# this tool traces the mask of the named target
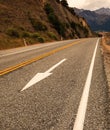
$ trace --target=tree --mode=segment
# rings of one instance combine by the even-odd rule
[[[68,10],[74,15],[75,15],[74,8],[69,7]]]
[[[67,0],[61,0],[61,4],[66,7],[68,7],[68,3]]]
[[[56,0],[57,3],[61,3],[60,0]]]

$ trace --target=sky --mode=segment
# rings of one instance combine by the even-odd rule
[[[76,7],[82,9],[94,10],[97,9],[104,7],[106,8],[110,8],[110,0],[67,0],[70,7]]]

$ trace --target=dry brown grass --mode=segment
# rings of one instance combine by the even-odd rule
[[[110,53],[110,36],[107,35],[102,38],[102,43],[104,50],[108,53]]]
[[[50,4],[54,11],[55,15],[55,17],[56,15],[61,23],[62,23],[59,30],[56,29],[49,20],[47,15],[44,9],[44,5],[41,1],[37,0],[1,0],[0,3],[0,49],[6,49],[21,46],[23,46],[23,38],[27,38],[26,39],[29,44],[30,45],[35,43],[51,41],[58,40],[60,41],[62,32],[66,32],[64,36],[63,35],[63,39],[77,38],[82,37],[87,37],[92,36],[92,33],[88,25],[86,25],[87,30],[88,34],[85,33],[84,28],[82,24],[82,22],[85,22],[84,20],[82,21],[81,22],[81,18],[80,18],[74,14],[73,14],[67,9],[60,4],[57,3],[56,0],[49,0],[49,4]],[[40,33],[40,36],[36,39],[31,37],[30,39],[28,34],[39,33]],[[72,21],[78,25],[81,25],[82,28],[80,28],[77,26],[76,25],[76,29],[71,27],[70,24]],[[15,33],[13,36],[12,30],[12,28],[14,32],[18,33],[15,38]],[[9,30],[11,29],[11,35],[9,31]],[[34,19],[34,22],[32,22],[32,19]],[[52,20],[53,16],[51,16],[51,18]],[[8,30],[8,35],[7,33]],[[53,32],[51,33],[48,32]],[[65,31],[64,29],[65,27]]]
[[[0,50],[8,49],[13,48],[25,46],[24,39],[25,39],[27,45],[40,44],[38,43],[50,42],[58,40],[56,36],[56,34],[55,36],[53,32],[50,36],[49,33],[50,35],[50,32],[42,33],[44,32],[40,32],[38,33],[28,33],[31,35],[27,36],[27,34],[25,37],[19,36],[21,37],[12,37],[7,35],[3,33],[0,33]]]
[[[22,40],[23,39],[13,38],[7,37],[6,35],[2,34],[0,36],[0,50],[13,48],[17,47],[24,46],[24,44]]]

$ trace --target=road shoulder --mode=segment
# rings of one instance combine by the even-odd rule
[[[108,107],[108,120],[109,130],[110,128],[110,46],[105,43],[107,42],[105,38],[103,36],[101,43],[101,50],[103,58],[104,66],[104,68],[107,80],[108,88],[108,104],[109,102]]]

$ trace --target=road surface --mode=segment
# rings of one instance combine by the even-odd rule
[[[52,43],[32,46],[2,51],[0,51],[0,115],[0,130],[109,130],[108,107],[108,98],[107,94],[108,92],[104,70],[103,65],[103,61],[100,50],[100,39],[96,38],[89,38],[87,39],[70,40]]]

